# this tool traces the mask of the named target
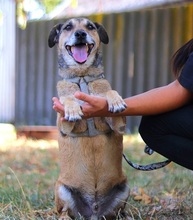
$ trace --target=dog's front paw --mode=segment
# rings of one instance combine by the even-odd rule
[[[82,119],[83,114],[81,109],[78,103],[74,103],[74,104],[69,106],[65,106],[64,110],[65,112],[65,119],[70,122],[74,122]]]
[[[107,98],[108,104],[108,110],[113,113],[116,113],[121,112],[125,110],[127,106],[125,102],[124,101],[121,96],[118,95],[118,92],[116,96],[115,94],[114,96],[110,98],[110,97]],[[115,90],[114,92],[116,92]]]
[[[107,100],[108,104],[108,110],[113,113],[116,113],[124,111],[126,109],[127,105],[122,98],[118,93],[117,91],[113,90],[109,90],[106,95]]]
[[[115,113],[121,112],[125,110],[127,106],[125,102],[121,99],[114,99],[116,100],[112,100],[112,102],[108,103],[109,109],[110,112]]]

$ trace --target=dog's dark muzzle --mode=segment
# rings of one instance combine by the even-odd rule
[[[77,63],[82,64],[86,62],[88,57],[92,50],[94,46],[94,44],[90,44],[88,43],[86,37],[87,39],[87,33],[83,30],[77,30],[74,35],[76,39],[76,41],[74,45],[66,45],[66,48],[70,56],[72,56]]]

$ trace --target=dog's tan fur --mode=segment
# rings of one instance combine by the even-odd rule
[[[129,195],[129,189],[127,185],[127,180],[122,170],[122,135],[124,131],[125,123],[125,118],[120,117],[106,118],[94,118],[94,124],[97,130],[105,133],[94,136],[71,137],[71,131],[74,134],[80,134],[88,129],[87,119],[82,119],[83,114],[80,107],[81,103],[74,98],[74,92],[80,91],[80,87],[75,83],[68,80],[77,77],[82,77],[86,76],[95,77],[99,76],[103,71],[102,58],[100,48],[100,42],[108,43],[108,36],[103,26],[92,22],[85,18],[75,18],[67,21],[63,24],[56,25],[51,31],[49,37],[49,46],[52,47],[58,43],[58,53],[59,73],[64,79],[58,82],[57,87],[59,97],[61,102],[64,106],[66,121],[62,123],[59,115],[57,121],[59,132],[60,175],[55,188],[55,199],[57,210],[61,215],[61,219],[78,218],[82,215],[87,219],[100,219],[104,216],[108,219],[112,219],[119,211],[123,211],[126,201]],[[125,103],[116,91],[112,90],[108,81],[102,78],[98,78],[88,84],[88,90],[90,94],[102,96],[106,98],[111,112],[122,111],[125,107]],[[69,54],[69,48],[74,52],[74,46],[77,42],[77,38],[81,38],[83,44],[88,43],[88,47],[92,48],[85,61],[81,63],[74,59],[74,54]]]

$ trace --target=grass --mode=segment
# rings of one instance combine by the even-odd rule
[[[41,219],[53,220],[58,219],[54,207],[54,183],[58,176],[58,158],[57,141],[33,140],[22,138],[17,139],[8,137],[0,141],[0,220],[37,220]],[[156,171],[147,172],[134,170],[126,162],[122,162],[128,178],[131,191],[131,195],[128,201],[126,208],[131,219],[142,220],[183,220],[193,219],[192,203],[193,199],[193,172],[172,163],[166,167]],[[144,164],[165,160],[161,156],[154,154],[151,157],[142,152],[144,145],[137,135],[124,137],[124,151],[131,160],[137,163]]]

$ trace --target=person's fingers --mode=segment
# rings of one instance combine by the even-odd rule
[[[52,101],[53,99],[53,106],[55,106],[60,109],[63,110],[63,106],[58,99],[59,98],[53,97]]]
[[[53,102],[58,100],[58,98],[57,97],[53,97],[52,100]]]
[[[83,101],[88,103],[91,104],[91,105],[95,103],[95,100],[93,96],[86,94],[82,92],[78,92],[80,91],[77,92],[74,94],[75,98],[76,98]]]
[[[53,104],[53,109],[63,115],[64,115],[64,106],[62,105],[58,99],[59,98],[54,97],[52,98]]]

